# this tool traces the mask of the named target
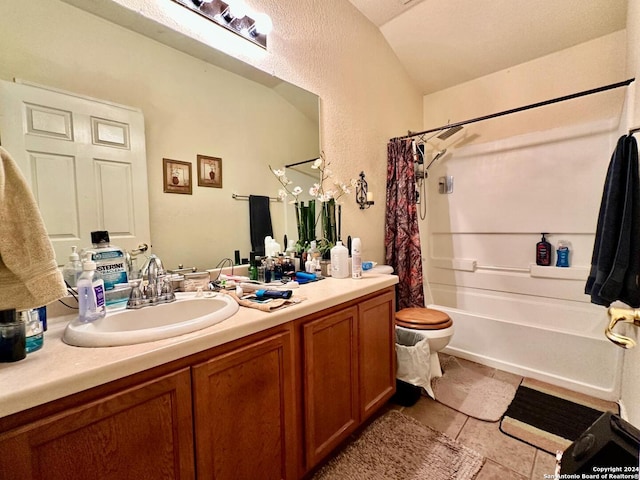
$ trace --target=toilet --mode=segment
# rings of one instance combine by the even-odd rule
[[[436,310],[423,307],[409,307],[396,312],[395,319],[395,325],[405,329],[416,331],[427,337],[430,351],[430,369],[432,378],[441,377],[442,371],[438,356],[438,352],[445,348],[449,343],[454,333],[453,321],[446,313]]]

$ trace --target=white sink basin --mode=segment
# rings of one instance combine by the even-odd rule
[[[209,298],[204,297],[197,298],[192,294],[178,295],[178,299],[171,303],[149,306],[139,309],[108,312],[105,318],[89,323],[83,323],[76,320],[69,322],[63,336],[63,341],[70,345],[85,347],[103,347],[129,345],[169,338],[188,333],[214,325],[227,319],[238,311],[239,306],[234,299],[226,295],[219,295]]]

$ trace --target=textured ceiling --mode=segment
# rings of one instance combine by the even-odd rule
[[[410,75],[424,94],[444,89],[596,38],[625,28],[627,0],[409,0],[348,0],[378,27]]]

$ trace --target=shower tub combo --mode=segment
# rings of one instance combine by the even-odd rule
[[[606,339],[604,331],[608,321],[606,312],[591,305],[569,305],[563,302],[524,300],[520,298],[506,297],[479,293],[473,294],[465,293],[464,308],[455,308],[431,303],[428,307],[445,312],[453,319],[455,331],[451,342],[443,352],[506,371],[533,378],[610,401],[619,400],[623,350]]]

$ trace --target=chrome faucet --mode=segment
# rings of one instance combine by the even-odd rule
[[[164,275],[164,270],[160,258],[153,253],[147,260],[141,270],[142,278],[134,283],[127,305],[128,309],[135,309],[158,304],[171,302],[176,299],[174,292],[168,277]],[[144,291],[140,288],[145,276],[147,279],[147,285]]]

